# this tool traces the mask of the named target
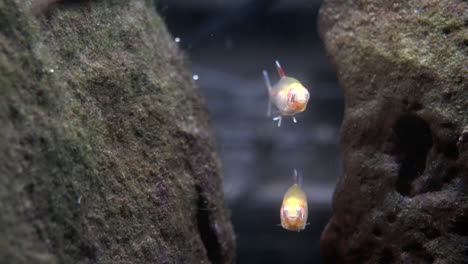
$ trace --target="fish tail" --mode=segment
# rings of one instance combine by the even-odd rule
[[[285,75],[285,73],[280,64],[278,60],[275,61],[278,72],[280,76],[280,77],[284,77]]]

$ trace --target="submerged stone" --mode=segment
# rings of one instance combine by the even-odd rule
[[[0,263],[232,263],[234,254],[234,235],[224,205],[219,162],[214,146],[208,115],[189,72],[183,56],[158,15],[151,1],[138,0],[68,1],[34,1],[0,0]]]
[[[334,214],[322,235],[321,244],[327,263],[465,263],[468,256],[468,178],[468,144],[458,141],[468,121],[468,95],[466,1],[377,1],[373,0],[357,1],[326,0],[320,10],[320,32],[335,68],[345,96],[345,115],[341,130],[341,144],[345,173],[338,181],[333,200]]]

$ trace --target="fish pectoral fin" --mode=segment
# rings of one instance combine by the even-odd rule
[[[281,126],[282,116],[280,115],[273,118],[274,121],[278,121],[278,125],[276,126],[280,127]]]
[[[285,75],[284,71],[281,66],[278,60],[275,61],[275,62],[278,72],[278,73],[280,77],[284,77]]]
[[[264,79],[264,81],[269,93],[271,92],[272,88],[269,76],[267,71],[265,70],[262,71],[262,72]]]

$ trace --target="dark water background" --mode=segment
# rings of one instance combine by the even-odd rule
[[[193,74],[200,76],[197,81],[210,112],[223,165],[225,195],[237,237],[237,247],[238,263],[322,263],[319,247],[320,234],[331,215],[331,199],[336,178],[342,173],[338,142],[340,125],[343,112],[343,98],[317,32],[317,16],[321,1],[307,0],[159,0],[158,7],[174,37],[180,38],[179,46],[190,56]],[[297,116],[299,124],[293,124],[290,118],[285,119],[280,129],[271,119],[266,117],[267,95],[261,73],[261,69],[267,69],[274,83],[278,78],[274,65],[275,58],[279,60],[287,74],[300,80],[312,93],[307,111]],[[298,168],[303,173],[303,188],[308,195],[310,224],[305,231],[299,233],[283,230],[280,226],[279,211],[284,193],[291,184],[293,168]]]

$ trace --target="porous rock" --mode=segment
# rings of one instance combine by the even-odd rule
[[[366,0],[326,0],[320,10],[319,30],[336,71],[345,96],[345,110],[341,133],[341,145],[345,174],[339,178],[333,198],[333,215],[321,237],[322,251],[327,263],[468,263],[468,145],[462,133],[468,122],[468,57],[467,2],[460,0],[449,1],[435,0],[386,1]]]
[[[224,205],[219,164],[213,145],[208,116],[189,73],[184,58],[149,0],[47,1],[47,5],[21,0],[0,0],[0,263],[232,263],[234,254],[234,236]]]

